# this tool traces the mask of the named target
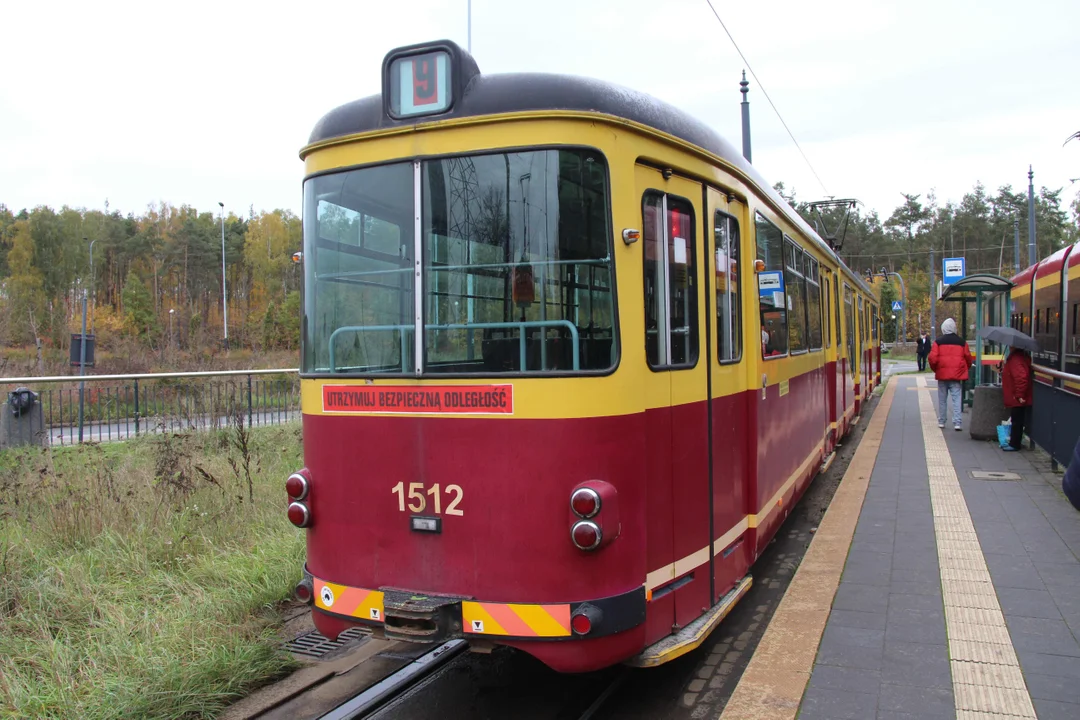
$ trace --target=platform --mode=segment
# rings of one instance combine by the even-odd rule
[[[936,384],[929,375],[892,378],[815,538],[721,718],[879,719],[936,718],[1080,718],[1080,514],[1060,492],[1061,475],[1049,473],[1049,463],[1032,451],[1005,453],[993,442],[975,441],[966,433],[936,427]]]

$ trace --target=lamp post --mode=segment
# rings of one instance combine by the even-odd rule
[[[899,324],[894,322],[894,344],[899,344]],[[895,321],[897,320],[897,316],[894,312],[891,317]]]
[[[90,321],[90,332],[93,333],[93,323],[94,309],[96,305],[96,287],[95,276],[93,266],[93,247],[96,242],[96,239],[89,243],[90,268],[91,272],[91,282],[90,286],[91,290]],[[89,239],[85,237],[83,239],[85,243]]]
[[[221,220],[221,236],[222,258],[222,284],[223,306],[224,344],[226,351],[229,345],[228,340],[227,303],[226,280],[226,261],[225,238],[224,213],[224,203],[219,201]]]
[[[170,324],[170,344],[175,344],[175,339],[173,327],[173,320],[175,309],[170,308],[169,312]]]

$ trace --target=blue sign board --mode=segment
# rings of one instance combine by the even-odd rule
[[[965,258],[947,258],[943,259],[943,285],[950,285],[963,278],[966,273],[966,267]]]
[[[894,300],[891,308],[893,312],[898,312],[902,311],[903,307],[902,301],[898,300]]]

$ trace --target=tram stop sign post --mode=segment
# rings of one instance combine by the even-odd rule
[[[947,286],[952,284],[964,278],[966,274],[966,267],[965,258],[962,257],[958,258],[943,258],[943,283]]]

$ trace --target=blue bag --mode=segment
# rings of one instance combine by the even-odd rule
[[[1010,447],[1011,435],[1011,424],[1001,424],[997,426],[997,434],[1001,450]]]

